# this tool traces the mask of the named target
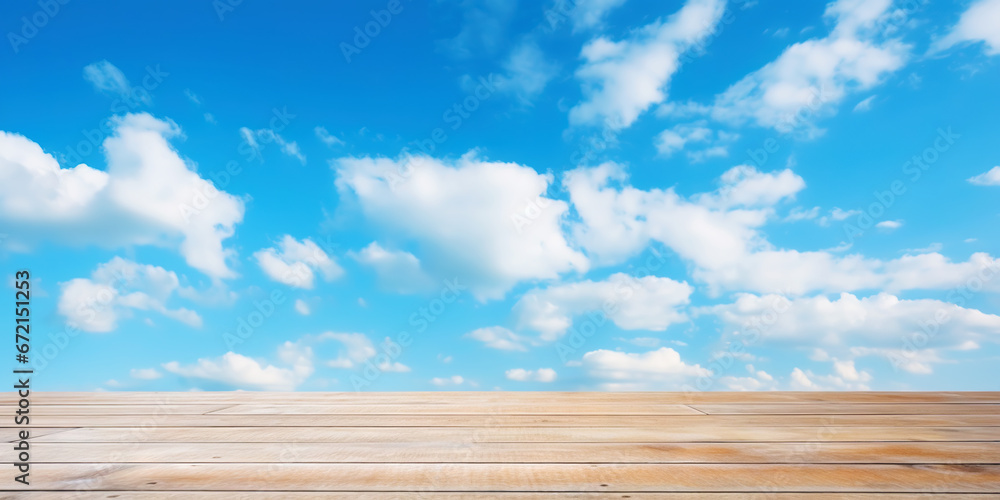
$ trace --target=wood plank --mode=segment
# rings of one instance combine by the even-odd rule
[[[68,489],[141,490],[316,491],[490,491],[627,492],[689,491],[750,492],[922,492],[991,493],[1000,485],[1000,465],[811,465],[607,464],[586,466],[559,464],[324,464],[279,463],[264,467],[248,464],[35,464],[33,487],[45,490]]]
[[[608,405],[556,404],[549,403],[529,405],[495,404],[482,404],[458,406],[442,405],[281,405],[232,405],[214,412],[214,414],[278,415],[287,414],[319,414],[324,415],[347,414],[395,414],[474,415],[478,414],[501,415],[531,415],[542,414],[575,415],[595,414],[600,415],[653,415],[714,414],[859,414],[863,415],[882,414],[890,415],[909,414],[934,414],[938,415],[959,414],[1000,415],[1000,405],[990,404],[789,404],[764,405],[760,404],[734,405],[651,405],[629,404]]]
[[[705,426],[860,426],[871,427],[894,426],[950,427],[975,426],[979,427],[1000,426],[1000,415],[742,415],[674,415],[666,416],[644,415],[618,416],[596,415],[374,415],[328,415],[323,421],[323,426],[380,427],[641,427],[698,425]],[[59,416],[87,415],[91,412],[68,410]]]
[[[294,414],[298,417],[346,414],[351,415],[368,415],[372,414],[397,415],[550,415],[703,415],[703,413],[686,405],[567,405],[467,405],[348,405],[298,405],[294,406],[274,405],[246,405],[250,416]],[[38,418],[43,423],[48,417],[66,415],[42,409]],[[227,415],[226,410],[233,405],[216,405],[216,411],[211,415]],[[171,405],[141,405],[149,411],[159,406],[165,410],[178,407]],[[168,412],[180,415],[193,413],[181,409]],[[86,412],[73,415],[88,416],[101,413]],[[99,405],[103,412],[107,405]],[[198,410],[206,406],[197,405]],[[235,414],[244,414],[238,410]],[[124,410],[129,405],[122,405]]]
[[[273,443],[165,443],[146,442],[141,444],[103,443],[33,443],[32,453],[33,463],[334,463],[692,463],[780,463],[981,464],[1000,464],[1000,442],[941,443],[683,443],[679,444],[573,443],[344,443],[338,444],[307,442]]]
[[[13,442],[20,441],[20,432],[26,429],[23,427],[9,427],[7,428],[0,428],[0,439],[4,442]],[[75,428],[48,428],[28,427],[27,429],[32,439],[74,429]]]
[[[309,498],[311,491],[330,499],[330,489],[346,498],[435,498],[447,491],[442,498],[755,498],[831,498],[885,498],[893,491],[901,498],[948,498],[948,491],[981,498],[1000,491],[1000,393],[495,393],[229,393],[51,393],[32,399],[32,488],[50,489],[57,499],[92,489],[95,498],[158,498],[152,493],[173,490],[185,497],[221,498]],[[0,426],[0,437],[13,441],[20,428]],[[0,498],[34,498],[12,490],[0,493]]]
[[[480,428],[456,427],[423,428],[363,427],[299,427],[277,426],[245,427],[150,427],[137,426],[133,427],[95,427],[79,428],[35,438],[34,442],[284,442],[300,441],[333,443],[368,442],[409,443],[452,442],[616,442],[639,443],[702,442],[752,442],[949,441],[953,442],[1000,441],[1000,428],[991,427],[716,427],[699,429],[687,427],[664,428],[579,428],[535,427],[511,428],[500,427]]]
[[[226,409],[235,405],[227,404],[216,404],[212,405],[196,404],[187,404],[181,405],[175,404],[149,405],[145,404],[133,405],[33,405],[31,407],[31,415],[51,415],[58,416],[83,415],[199,415]]]
[[[703,404],[691,405],[695,409],[712,415],[727,414],[856,414],[862,415],[875,414],[893,415],[916,414],[930,414],[941,415],[956,414],[973,415],[977,414],[986,415],[995,415],[1000,414],[1000,404],[934,404],[930,403],[912,404],[838,404],[828,403],[826,404],[714,404]]]
[[[666,492],[650,493],[632,492],[612,495],[597,492],[547,493],[490,492],[486,493],[464,492],[457,493],[441,492],[326,492],[320,493],[289,491],[256,492],[192,491],[179,492],[103,490],[99,491],[74,491],[68,498],[66,492],[17,492],[5,494],[0,498],[14,500],[106,500],[112,498],[116,500],[188,500],[192,498],[212,500],[267,500],[272,499],[311,500],[387,500],[413,499],[428,500],[487,500],[497,498],[504,500],[552,500],[569,498],[589,500],[616,498],[638,500],[795,500],[800,499],[811,500],[993,500],[1000,498],[1000,494],[936,493],[814,493],[802,492],[745,493]]]

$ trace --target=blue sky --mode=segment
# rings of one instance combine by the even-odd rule
[[[1000,160],[996,139],[1000,1],[838,0],[833,2],[576,0],[537,3],[504,1],[387,1],[282,5],[229,1],[105,5],[55,1],[3,6],[7,46],[0,53],[0,257],[12,296],[15,270],[30,269],[32,280],[32,354],[37,388],[47,390],[857,390],[994,390],[1000,323],[1000,241],[997,234]]]

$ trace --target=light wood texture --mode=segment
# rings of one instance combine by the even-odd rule
[[[621,499],[648,500],[858,500],[996,500],[1000,494],[926,493],[821,493],[796,492],[742,493],[670,492],[644,493],[573,492],[568,494],[555,492],[546,493],[490,492],[486,493],[468,492],[455,493],[449,492],[326,492],[272,491],[252,492],[248,491],[230,492],[217,491],[179,492],[151,491],[117,491],[111,492],[89,491],[16,493],[0,497],[4,499],[69,500],[188,500],[192,498],[212,500],[430,500],[556,500],[571,499],[594,500]]]
[[[294,499],[497,498],[513,500],[570,498],[699,499],[723,500],[777,498],[819,500],[858,498],[1000,498],[1000,393],[496,393],[33,393],[31,409],[31,486],[26,488],[6,478],[0,499],[247,499],[287,498]],[[0,429],[1,441],[16,442],[19,429],[8,424]],[[0,411],[13,412],[17,397],[0,394]]]

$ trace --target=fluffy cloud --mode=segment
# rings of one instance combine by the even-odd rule
[[[285,235],[279,243],[277,248],[271,247],[255,252],[254,256],[262,270],[273,280],[294,287],[308,289],[314,288],[315,272],[320,273],[326,281],[332,281],[343,274],[342,268],[322,249],[318,245],[308,238],[299,242],[289,235]]]
[[[71,168],[61,168],[56,160],[35,143],[20,135],[0,132],[0,221],[11,235],[9,244],[25,247],[44,240],[73,244],[95,244],[108,247],[148,244],[178,248],[188,264],[214,278],[230,278],[236,276],[226,263],[234,255],[221,244],[233,234],[235,225],[243,219],[244,205],[238,198],[217,190],[210,181],[204,179],[170,146],[169,139],[180,135],[180,129],[172,122],[159,120],[147,114],[132,114],[113,119],[115,132],[103,142],[108,167],[105,172],[82,164]]]
[[[886,75],[901,68],[906,61],[910,47],[895,39],[887,38],[894,28],[892,22],[900,22],[891,9],[892,0],[838,0],[827,5],[825,17],[834,23],[827,37],[803,41],[790,46],[775,60],[745,77],[716,98],[710,113],[715,119],[734,123],[751,121],[763,126],[786,132],[810,127],[809,116],[825,112],[844,99],[849,93],[867,90],[881,82]]]
[[[441,387],[448,386],[458,386],[464,384],[466,379],[459,375],[455,375],[450,377],[444,378],[435,377],[430,381],[433,385]]]
[[[537,370],[529,370],[517,368],[517,369],[506,370],[505,374],[506,378],[510,380],[523,382],[532,381],[546,383],[552,382],[556,380],[557,374],[555,370],[548,368],[541,368]]]
[[[462,18],[458,25],[462,27],[454,37],[439,41],[440,45],[455,57],[466,58],[476,55],[493,54],[501,47],[507,39],[507,27],[517,11],[517,3],[506,0],[489,0],[471,1],[467,0],[450,4],[461,10]]]
[[[636,278],[623,273],[616,273],[604,281],[595,282],[590,280],[531,290],[523,295],[513,308],[520,326],[540,332],[543,340],[554,340],[570,329],[574,317],[593,312],[609,319],[619,327],[626,330],[649,330],[662,331],[672,324],[686,321],[687,317],[679,310],[688,304],[692,289],[689,285],[666,278],[651,276]]]
[[[419,260],[413,254],[403,251],[386,250],[376,242],[373,242],[359,252],[351,254],[358,261],[374,269],[381,287],[399,293],[416,293],[431,290],[434,286],[434,282],[422,269]]]
[[[898,229],[902,227],[904,223],[902,220],[886,220],[880,222],[876,224],[876,228],[886,231],[892,231]]]
[[[741,377],[735,376],[725,376],[720,378],[719,382],[729,390],[734,391],[749,391],[776,390],[778,385],[774,377],[762,370],[757,370],[753,365],[749,364],[745,366],[749,375]]]
[[[887,293],[861,298],[845,292],[834,301],[822,296],[790,299],[775,295],[762,296],[741,294],[734,303],[700,308],[698,312],[717,315],[728,330],[741,330],[746,325],[762,324],[764,318],[774,318],[759,329],[764,341],[783,341],[800,345],[821,345],[840,348],[846,352],[848,346],[870,345],[897,348],[907,339],[915,336],[926,337],[928,345],[949,345],[968,340],[1000,339],[1000,316],[987,314],[950,303],[932,299],[903,300]]]
[[[682,361],[680,354],[669,348],[662,348],[644,353],[629,353],[605,350],[592,351],[584,354],[581,363],[590,376],[601,381],[601,387],[606,390],[622,390],[667,389],[679,387],[686,378],[712,375],[710,371],[696,364],[690,365]]]
[[[895,368],[903,370],[909,373],[922,375],[933,373],[933,365],[947,361],[940,357],[938,349],[913,349],[891,348],[851,347],[850,354],[855,357],[875,356],[885,358]]]
[[[500,91],[512,93],[525,103],[529,103],[542,92],[550,80],[556,76],[557,69],[556,65],[547,60],[535,41],[528,39],[516,45],[504,63],[504,74],[497,77],[497,87]]]
[[[470,284],[470,290],[481,301],[500,298],[519,281],[557,279],[561,273],[588,270],[588,259],[568,244],[562,233],[562,218],[569,208],[565,202],[544,197],[552,177],[514,163],[488,162],[469,154],[456,161],[440,160],[423,156],[396,159],[378,158],[342,158],[333,162],[337,172],[337,185],[343,194],[354,193],[365,217],[393,234],[412,241],[424,252],[419,259],[426,272],[438,279],[456,278]]]
[[[723,175],[721,187],[715,192],[695,196],[693,202],[682,198],[673,189],[644,191],[625,185],[627,175],[621,166],[607,162],[599,167],[575,169],[564,176],[563,183],[581,220],[573,228],[573,235],[588,251],[603,263],[619,263],[645,248],[651,240],[661,241],[684,258],[695,261],[704,267],[714,267],[737,262],[753,249],[763,245],[762,238],[756,231],[773,211],[768,205],[793,195],[804,186],[803,180],[788,170],[775,173],[761,173],[750,167],[736,167]]]
[[[294,304],[294,309],[300,314],[306,316],[311,314],[311,309],[308,303],[301,299],[297,299]]]
[[[498,326],[477,329],[467,334],[466,337],[482,342],[488,347],[493,349],[511,351],[526,351],[527,340],[523,338],[519,335],[505,328]]]
[[[176,291],[181,289],[177,275],[160,267],[139,264],[116,256],[107,263],[99,265],[89,278],[77,278],[60,284],[61,292],[57,308],[59,314],[66,318],[67,322],[87,332],[109,332],[115,329],[120,318],[130,315],[131,311],[153,311],[194,327],[202,326],[202,319],[196,312],[183,308],[170,309],[166,304]]]
[[[373,344],[364,334],[358,333],[344,333],[326,332],[317,337],[318,341],[334,340],[341,343],[343,347],[336,358],[327,362],[328,366],[336,368],[352,368],[375,356],[377,352]]]
[[[345,145],[344,141],[328,132],[326,128],[321,126],[317,126],[314,128],[314,132],[319,139],[326,145],[330,147],[341,146]]]
[[[138,103],[150,104],[151,100],[148,92],[135,91],[132,86],[121,70],[105,59],[85,66],[83,71],[84,79],[91,83],[96,90],[124,99],[128,99]]]
[[[871,390],[867,384],[872,380],[871,374],[864,371],[858,371],[855,367],[853,361],[838,361],[833,362],[835,372],[828,375],[818,375],[809,370],[804,371],[798,367],[794,368],[790,376],[790,386],[791,390],[806,391],[862,391]]]
[[[649,106],[665,101],[668,82],[679,67],[680,58],[688,50],[704,42],[714,31],[723,14],[725,0],[688,0],[680,10],[664,21],[658,20],[632,33],[628,39],[616,42],[604,37],[600,37],[588,43],[581,52],[584,63],[575,74],[583,83],[584,101],[571,109],[569,118],[572,124],[598,124],[617,129],[629,127]]]
[[[775,213],[775,206],[791,198],[806,185],[802,179],[789,170],[765,174],[747,166],[736,167],[721,175],[719,189],[685,198],[680,196],[672,189],[639,190],[626,184],[626,174],[620,166],[608,163],[597,167],[577,169],[566,174],[563,182],[579,218],[571,229],[575,238],[598,262],[615,264],[637,254],[652,241],[663,243],[693,267],[691,274],[695,280],[706,284],[713,295],[727,290],[800,295],[817,291],[833,293],[884,288],[893,291],[916,289],[945,289],[958,287],[975,280],[985,281],[988,289],[1000,290],[1000,280],[990,279],[1000,268],[1000,262],[986,254],[975,254],[966,262],[952,262],[938,253],[911,255],[889,261],[866,258],[861,255],[839,255],[831,251],[803,251],[775,248],[759,230]]]
[[[996,166],[984,173],[968,179],[969,182],[975,185],[986,186],[1000,186],[1000,166]]]
[[[664,157],[669,157],[693,144],[703,144],[704,148],[687,151],[687,158],[693,162],[700,162],[712,157],[723,157],[728,156],[728,143],[736,139],[738,135],[720,131],[714,131],[706,126],[704,121],[687,124],[679,124],[671,129],[665,130],[658,135],[654,142],[659,154]]]
[[[611,11],[619,7],[624,4],[626,0],[576,0],[570,15],[573,25],[573,31],[577,32],[597,27],[601,25],[605,16]]]
[[[996,259],[985,253],[975,253],[965,262],[953,262],[938,252],[931,252],[904,256],[894,260],[881,263],[885,282],[881,285],[888,291],[893,292],[916,289],[954,290],[949,300],[958,300],[959,295],[965,295],[970,290],[980,289],[993,292],[1000,292],[1000,259]]]
[[[356,368],[369,363],[381,372],[392,372],[401,373],[410,371],[409,367],[394,360],[400,353],[398,345],[388,338],[381,344],[377,346],[366,336],[360,333],[348,333],[326,332],[319,335],[308,335],[301,338],[296,344],[304,346],[312,346],[319,350],[321,344],[330,341],[335,341],[341,346],[335,358],[327,361],[326,365],[333,368],[348,369]]]
[[[975,0],[961,16],[958,22],[952,29],[949,34],[936,42],[931,50],[935,51],[944,50],[960,43],[967,42],[983,42],[986,46],[986,53],[990,55],[1000,54],[1000,32],[997,28],[1000,24],[1000,0]]]
[[[230,351],[218,358],[213,359],[203,358],[198,360],[196,364],[184,366],[175,361],[169,362],[162,365],[166,371],[190,379],[198,379],[216,383],[229,387],[254,390],[275,391],[292,391],[313,373],[312,353],[309,348],[303,348],[291,342],[287,342],[279,348],[278,355],[282,362],[291,366],[286,368],[268,364]]]

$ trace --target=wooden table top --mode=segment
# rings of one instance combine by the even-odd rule
[[[31,393],[30,487],[14,482],[13,443],[3,453],[8,464],[0,498],[75,499],[224,499],[489,498],[520,499],[539,498],[795,499],[900,498],[952,498],[957,499],[1000,498],[1000,392],[767,392],[745,393],[421,392],[397,393],[114,392],[110,393]],[[3,411],[12,416],[18,399],[12,392],[0,395]],[[12,417],[0,430],[8,444],[19,441]]]

